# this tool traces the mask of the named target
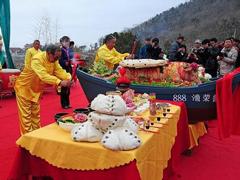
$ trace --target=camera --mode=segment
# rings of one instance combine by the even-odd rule
[[[197,50],[196,54],[200,54],[204,53],[205,49],[201,47],[198,49]]]
[[[219,55],[221,57],[227,57],[227,54],[225,53],[220,52]]]
[[[191,53],[190,52],[189,57],[194,58],[195,58],[196,54],[195,56],[195,53]]]

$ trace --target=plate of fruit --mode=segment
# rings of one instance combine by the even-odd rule
[[[57,122],[59,126],[60,127],[64,130],[69,132],[76,126],[77,126],[82,123],[87,121],[87,115],[83,113],[75,113],[73,114],[68,114],[61,117],[57,120]]]

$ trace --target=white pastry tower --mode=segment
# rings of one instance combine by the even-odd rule
[[[75,141],[79,141],[96,142],[100,141],[103,146],[109,149],[114,150],[129,150],[137,148],[141,143],[141,141],[137,134],[138,129],[138,125],[130,118],[126,116],[129,111],[124,100],[120,96],[116,95],[111,95],[107,96],[100,93],[91,103],[91,108],[95,111],[88,114],[88,121],[74,128],[71,132],[72,139]]]

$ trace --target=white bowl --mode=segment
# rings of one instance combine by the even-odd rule
[[[81,123],[71,123],[67,122],[63,123],[64,122],[59,122],[59,127],[60,127],[64,130],[70,132],[74,127],[79,125]]]

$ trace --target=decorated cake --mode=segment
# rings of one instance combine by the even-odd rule
[[[114,71],[110,72],[104,64],[105,63],[100,63],[101,65],[95,64],[91,70],[90,68],[90,73],[95,76],[103,78],[108,81],[110,81],[115,84],[121,89],[127,89],[130,84],[135,85],[160,86],[158,87],[179,87],[192,86],[207,82],[212,78],[210,74],[205,73],[205,69],[200,65],[195,63],[177,62],[171,62],[167,60],[140,59],[131,59],[129,60],[124,60],[119,63],[120,69],[119,67]],[[121,74],[124,70],[124,76]]]
[[[88,121],[77,126],[73,128],[71,132],[72,140],[80,142],[84,141],[91,142],[99,142],[106,148],[113,150],[129,150],[137,148],[141,145],[141,141],[137,134],[138,130],[138,124],[134,120],[127,116],[127,114],[130,110],[121,96],[117,95],[106,95],[100,94],[91,102],[91,107],[94,111],[88,114]]]
[[[144,59],[139,60],[124,60],[119,64],[124,67],[126,72],[126,76],[131,82],[131,84],[140,85],[166,86],[172,87],[181,86],[190,86],[200,84],[203,82],[208,81],[211,77],[210,75],[205,73],[205,69],[201,66],[195,63],[190,64],[185,62],[169,62],[166,60],[158,60]]]

